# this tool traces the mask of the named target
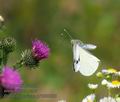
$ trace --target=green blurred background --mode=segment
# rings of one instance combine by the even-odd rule
[[[51,49],[51,53],[49,59],[42,61],[38,69],[33,70],[29,70],[25,68],[21,69],[20,72],[24,81],[24,86],[32,86],[39,89],[35,93],[55,93],[57,96],[57,98],[51,99],[31,98],[27,99],[21,98],[22,99],[12,98],[3,98],[0,102],[23,102],[27,101],[32,102],[56,102],[60,99],[64,99],[68,102],[81,102],[82,98],[91,93],[87,87],[87,83],[94,82],[98,81],[94,75],[90,77],[85,77],[78,73],[73,72],[72,65],[72,48],[69,39],[66,35],[61,36],[61,33],[65,33],[63,31],[64,28],[68,29],[69,32],[73,38],[81,40],[86,43],[94,43],[99,47],[95,51],[91,52],[95,55],[101,60],[101,66],[99,70],[103,67],[109,66],[114,67],[119,69],[120,65],[119,61],[120,61],[120,19],[120,0],[0,0],[0,14],[4,17],[5,21],[6,29],[5,33],[0,33],[0,38],[8,36],[11,36],[17,39],[17,50],[11,55],[8,63],[10,66],[16,62],[20,58],[20,54],[22,50],[31,47],[31,41],[36,38],[40,39],[44,41],[48,44]],[[99,96],[102,97],[104,92],[100,89],[98,93]]]

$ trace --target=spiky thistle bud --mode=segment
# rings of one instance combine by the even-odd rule
[[[31,50],[24,50],[26,51],[22,52],[21,56],[22,54],[22,60],[24,64],[25,65],[31,68],[33,68],[37,66],[38,66],[39,61],[34,58]]]
[[[5,51],[9,53],[9,52],[13,52],[16,46],[16,40],[15,39],[11,37],[6,37],[8,38],[4,38],[1,43],[2,46],[1,46]]]

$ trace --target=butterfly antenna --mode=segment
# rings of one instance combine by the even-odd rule
[[[64,32],[68,35],[71,40],[73,39],[69,32],[65,29],[64,28]]]

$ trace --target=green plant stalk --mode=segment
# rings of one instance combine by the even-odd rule
[[[94,102],[97,102],[97,99],[95,98]]]
[[[2,69],[2,59],[3,53],[2,55],[2,50],[0,48],[0,73]]]
[[[93,91],[92,89],[93,94],[97,93],[94,91],[96,91],[95,88]],[[98,102],[97,101],[96,95],[94,101],[94,102]]]
[[[0,99],[4,97],[4,90],[2,86],[0,84]]]
[[[111,95],[111,88],[108,88],[108,97],[112,96]]]
[[[8,60],[9,52],[6,52],[4,49],[3,51],[3,66],[5,66],[6,65]]]
[[[2,69],[3,65],[2,67],[3,55],[3,51],[4,50],[0,49],[0,74],[2,71]],[[0,99],[4,97],[4,90],[2,86],[0,84]]]
[[[15,70],[21,68],[22,67],[24,63],[23,64],[23,60],[18,61],[14,66],[13,64],[13,67]]]

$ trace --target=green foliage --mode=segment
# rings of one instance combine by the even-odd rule
[[[31,39],[38,38],[45,41],[50,46],[51,50],[51,55],[48,61],[44,63],[42,62],[39,66],[41,70],[37,71],[34,73],[28,74],[29,78],[26,78],[27,73],[23,72],[25,79],[24,82],[31,80],[32,83],[36,83],[43,90],[50,90],[54,89],[57,93],[58,96],[68,99],[68,102],[79,102],[85,95],[89,93],[86,84],[91,81],[94,82],[93,76],[88,78],[82,76],[78,73],[74,73],[72,69],[72,50],[70,42],[67,38],[61,38],[60,35],[64,28],[67,28],[73,38],[82,40],[84,42],[97,44],[98,48],[94,53],[97,57],[101,59],[104,65],[110,65],[114,67],[120,67],[119,60],[120,52],[120,32],[119,28],[120,22],[119,23],[120,11],[120,0],[28,0],[12,1],[0,0],[0,14],[4,15],[5,21],[5,29],[3,34],[0,30],[0,37],[11,36],[16,38],[19,45],[18,50],[13,56],[13,61],[12,59],[9,63],[17,62],[14,56],[20,57],[19,52],[21,51],[21,47],[25,48],[29,48],[31,45]],[[11,99],[1,100],[4,102],[17,102],[17,100],[10,98]],[[22,98],[19,102],[23,102]],[[40,101],[37,98],[36,101]],[[102,92],[99,94],[103,94]],[[36,102],[35,101],[30,102]]]

